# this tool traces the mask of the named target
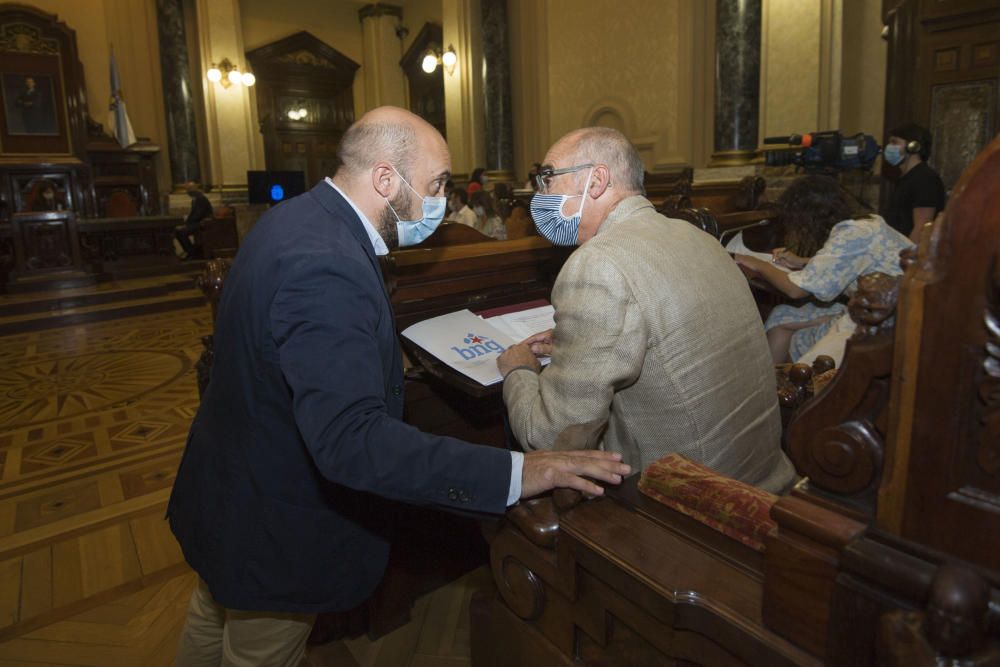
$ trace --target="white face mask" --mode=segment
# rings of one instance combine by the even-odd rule
[[[430,236],[437,228],[445,217],[447,202],[446,198],[442,196],[421,196],[402,176],[397,170],[393,167],[402,182],[408,186],[422,201],[422,210],[423,216],[420,220],[408,221],[402,220],[387,198],[383,197],[397,218],[398,243],[400,247],[410,246],[418,244]]]

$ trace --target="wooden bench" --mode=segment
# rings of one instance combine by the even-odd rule
[[[482,667],[591,664],[846,665],[996,664],[1000,659],[1000,430],[995,426],[1000,405],[1000,209],[990,203],[1000,198],[1000,142],[997,138],[968,168],[953,192],[946,211],[925,234],[900,283],[895,328],[882,321],[863,327],[849,343],[840,373],[792,420],[787,437],[794,464],[807,478],[773,504],[770,515],[776,526],[759,551],[639,492],[637,475],[599,499],[582,503],[558,493],[513,510],[492,533],[491,560],[496,589],[474,598],[472,618],[473,664]]]

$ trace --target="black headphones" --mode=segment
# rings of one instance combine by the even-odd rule
[[[920,141],[916,140],[911,140],[906,143],[905,148],[906,153],[911,154],[917,154],[921,153],[922,149],[922,145]]]

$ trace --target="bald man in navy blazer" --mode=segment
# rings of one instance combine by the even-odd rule
[[[194,421],[169,504],[168,518],[189,564],[199,575],[178,649],[177,664],[298,664],[316,612],[351,609],[371,594],[383,574],[389,549],[385,498],[468,513],[499,514],[517,500],[562,485],[599,495],[602,488],[584,477],[616,484],[628,470],[615,455],[599,452],[522,454],[423,433],[403,422],[403,374],[393,315],[376,257],[394,246],[416,242],[436,227],[434,210],[450,173],[450,157],[442,136],[424,121],[402,109],[380,108],[368,113],[345,133],[338,151],[342,164],[334,177],[263,215],[248,235],[228,275],[218,308],[211,380]]]

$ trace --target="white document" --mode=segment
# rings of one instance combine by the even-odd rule
[[[433,318],[408,327],[401,334],[446,364],[482,384],[487,386],[501,382],[502,378],[495,362],[500,353],[517,342],[513,337],[468,310],[464,310]]]
[[[532,335],[554,328],[554,308],[551,304],[521,311],[509,313],[485,319],[489,323],[510,336],[515,342],[520,342]]]
[[[773,256],[769,253],[759,252],[751,250],[745,246],[742,237],[742,232],[738,232],[726,245],[726,249],[729,253],[748,255],[773,264],[777,268],[785,272],[789,272],[793,269],[773,262]]]

